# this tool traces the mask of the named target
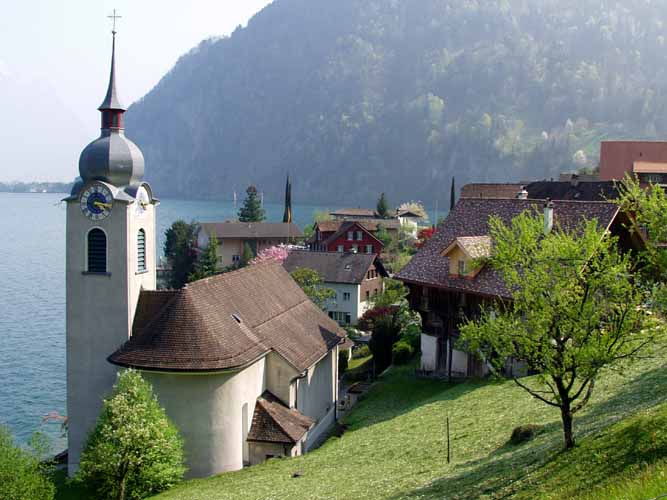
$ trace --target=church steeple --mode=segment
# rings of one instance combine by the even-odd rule
[[[138,184],[142,181],[144,170],[144,158],[139,148],[131,141],[124,136],[124,114],[126,110],[119,100],[116,85],[116,71],[115,48],[116,36],[115,21],[119,16],[113,14],[114,25],[112,43],[111,67],[108,87],[104,100],[98,109],[101,113],[101,136],[90,144],[82,151],[79,162],[80,175],[84,183],[93,180],[105,181],[119,187]]]

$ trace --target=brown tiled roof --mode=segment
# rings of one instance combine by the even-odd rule
[[[462,187],[461,198],[491,198],[514,199],[523,187],[527,191],[529,199],[541,199],[587,201],[604,201],[617,198],[618,194],[616,183],[612,181],[586,181],[573,180],[569,181],[535,181],[524,185],[518,184],[469,184]]]
[[[251,239],[274,238],[299,238],[303,235],[300,229],[294,223],[276,223],[268,222],[254,223],[232,222],[208,222],[200,224],[202,229],[207,235],[215,234],[218,239],[228,238]]]
[[[378,216],[377,211],[373,209],[357,208],[342,208],[344,209],[339,209],[330,213],[332,215],[342,217],[346,216],[363,217],[367,217],[372,218]]]
[[[438,227],[434,235],[426,244],[398,274],[398,279],[408,282],[498,297],[509,298],[510,294],[498,273],[489,267],[484,267],[474,279],[449,275],[449,258],[442,256],[442,252],[460,237],[489,235],[488,221],[490,216],[498,216],[506,225],[519,214],[527,210],[543,214],[544,200],[494,199],[470,199],[460,200],[447,218]],[[554,201],[554,226],[558,226],[567,231],[576,229],[584,219],[597,219],[601,226],[608,227],[614,220],[619,208],[613,203],[605,202]]]
[[[252,424],[247,437],[247,441],[270,442],[274,443],[293,444],[297,443],[311,427],[315,424],[315,420],[302,414],[298,410],[289,408],[270,392],[266,391],[257,400],[253,416]]]
[[[347,224],[356,223],[361,225],[365,229],[371,232],[377,231],[380,225],[385,229],[389,231],[400,229],[401,224],[398,219],[359,219],[357,220],[340,220],[324,221],[317,223],[317,228],[322,232],[338,232],[343,224]]]
[[[279,263],[268,263],[249,267],[192,283],[177,291],[141,291],[131,338],[108,359],[114,364],[142,369],[173,371],[216,371],[243,367],[272,350],[276,351],[301,372],[308,368],[344,339],[345,332],[320,309],[311,302]]]
[[[291,273],[298,268],[312,269],[318,273],[324,282],[351,284],[361,284],[367,272],[373,265],[377,258],[375,254],[330,252],[292,251],[283,263],[286,270]]]
[[[517,194],[521,191],[523,184],[490,183],[489,183],[473,183],[462,186],[460,198],[516,198]]]

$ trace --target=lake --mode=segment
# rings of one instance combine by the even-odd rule
[[[0,234],[4,235],[0,243],[0,273],[5,289],[0,295],[0,342],[3,359],[0,365],[0,425],[7,425],[19,443],[25,443],[34,431],[42,431],[51,438],[54,452],[67,447],[57,422],[43,422],[43,416],[53,411],[64,416],[66,404],[65,358],[65,205],[60,201],[66,195],[56,194],[22,194],[0,193]],[[165,230],[177,219],[204,221],[220,221],[236,217],[237,210],[231,202],[207,201],[162,200],[157,212],[158,248],[162,248]],[[305,205],[293,205],[294,222],[301,228],[311,221],[315,212],[328,208]],[[266,203],[267,221],[282,221],[283,205]]]

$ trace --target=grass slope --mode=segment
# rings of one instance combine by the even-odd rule
[[[662,460],[667,453],[667,407],[657,406],[667,400],[667,370],[662,361],[654,360],[635,364],[622,375],[612,372],[598,382],[592,402],[575,420],[575,431],[580,444],[573,452],[561,453],[562,436],[558,412],[532,399],[512,382],[471,382],[450,386],[442,382],[415,379],[411,368],[392,369],[376,384],[367,397],[347,417],[348,430],[341,438],[331,438],[319,449],[299,458],[272,460],[265,464],[207,479],[190,481],[162,495],[159,499],[385,499],[554,498],[612,498],[649,488],[652,481],[660,490],[660,479],[667,469]],[[545,428],[533,441],[519,446],[511,446],[506,443],[513,428],[527,423],[541,424]],[[452,433],[452,463],[447,465],[444,430],[447,414],[450,418]],[[292,478],[297,471],[302,477]]]

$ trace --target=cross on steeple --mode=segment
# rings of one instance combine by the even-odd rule
[[[114,9],[113,12],[113,14],[109,16],[107,16],[110,20],[111,18],[113,23],[112,28],[112,33],[115,37],[116,31],[116,19],[122,18],[122,16],[116,14],[116,9]]]

